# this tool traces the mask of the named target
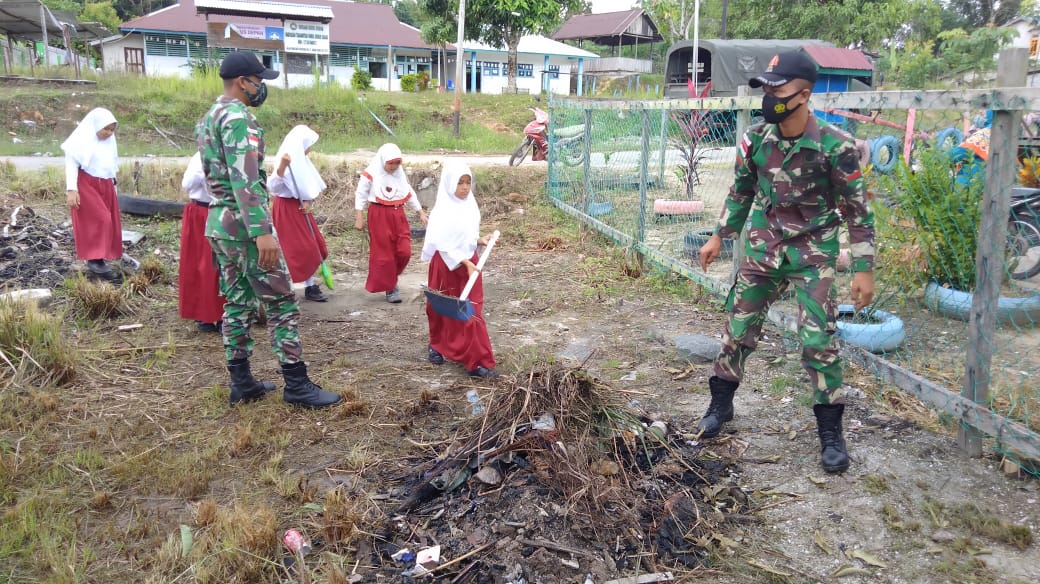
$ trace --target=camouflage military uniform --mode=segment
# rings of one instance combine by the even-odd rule
[[[214,198],[209,210],[206,231],[219,266],[221,292],[226,299],[223,328],[224,342],[227,360],[248,359],[254,344],[248,332],[261,302],[265,307],[274,352],[282,364],[299,363],[302,358],[302,347],[298,333],[299,310],[284,259],[279,257],[278,265],[269,271],[259,268],[255,237],[273,233],[268,194],[265,188],[266,175],[262,169],[265,146],[262,130],[244,104],[237,99],[221,96],[197,126],[196,135],[209,190]]]
[[[776,124],[754,125],[743,138],[737,157],[735,180],[715,232],[722,237],[736,237],[751,214],[745,258],[726,302],[732,312],[723,337],[723,346],[713,368],[716,377],[740,383],[746,358],[754,349],[770,304],[792,283],[799,308],[798,323],[803,365],[810,377],[816,404],[843,403],[841,363],[831,340],[836,327],[835,268],[839,251],[838,228],[843,218],[849,229],[854,272],[873,270],[873,216],[867,204],[856,150],[849,135],[811,115],[801,138],[783,139]]]

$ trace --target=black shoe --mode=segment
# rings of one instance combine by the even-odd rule
[[[339,394],[326,391],[309,379],[305,363],[298,362],[291,364],[282,364],[282,370],[285,381],[285,386],[283,397],[285,402],[311,408],[324,408],[340,402],[342,398]]]
[[[444,364],[445,360],[442,354],[437,351],[430,346],[428,348],[428,361],[432,364],[436,365],[440,365]]]
[[[395,287],[394,289],[385,293],[387,302],[392,303],[401,303],[401,300],[398,287]]]
[[[724,423],[732,420],[734,416],[733,398],[739,383],[722,379],[713,375],[709,380],[709,387],[711,395],[711,399],[708,409],[697,425],[701,438],[712,438],[718,435],[721,431]]]
[[[203,333],[221,333],[221,322],[210,323],[199,321],[195,321],[197,322],[198,330]]]
[[[845,404],[815,404],[813,408],[817,423],[818,433],[821,445],[821,466],[827,473],[838,473],[847,470],[850,464],[845,442],[842,432],[842,418]]]
[[[475,369],[467,372],[470,377],[491,378],[498,377],[499,375],[495,370],[486,368],[482,366],[479,366]]]
[[[251,373],[248,359],[237,359],[228,362],[227,367],[231,377],[231,391],[228,403],[233,406],[240,402],[252,402],[263,398],[266,393],[275,390],[274,384],[269,382],[259,382],[254,379]]]
[[[328,296],[324,295],[318,285],[315,284],[310,286],[305,287],[305,293],[304,295],[306,300],[317,302],[328,302]]]
[[[112,269],[104,260],[87,260],[88,277],[97,281],[108,282],[116,286],[121,285],[123,280],[121,273]]]

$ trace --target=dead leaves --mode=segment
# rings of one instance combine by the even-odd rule
[[[887,568],[887,563],[881,560],[876,556],[861,549],[846,549],[843,554],[850,560],[859,560],[869,567],[883,568]],[[830,574],[832,578],[839,578],[851,576],[870,576],[874,574],[869,569],[853,564],[843,564]],[[818,529],[813,534],[813,544],[830,557],[836,555],[835,550],[826,540]]]
[[[685,369],[681,369],[669,367],[664,368],[664,371],[671,375],[673,381],[677,381],[685,379],[695,372],[699,368],[689,364]]]

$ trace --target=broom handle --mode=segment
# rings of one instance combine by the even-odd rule
[[[479,258],[476,269],[470,276],[464,289],[460,297],[460,301],[466,301],[486,261],[500,234],[499,230],[495,230],[489,239],[484,251]]]

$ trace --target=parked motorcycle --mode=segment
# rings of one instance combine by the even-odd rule
[[[1013,187],[1008,232],[1008,264],[1010,278],[1018,280],[1024,280],[1040,274],[1040,189],[1024,187]]]
[[[509,162],[510,166],[518,166],[533,149],[532,160],[539,161],[546,160],[549,147],[549,139],[547,133],[549,118],[547,112],[536,107],[529,108],[534,114],[534,119],[524,127],[525,137],[510,157]],[[577,125],[558,129],[553,133],[553,142],[559,152],[560,159],[569,166],[576,166],[584,163],[584,125]]]

